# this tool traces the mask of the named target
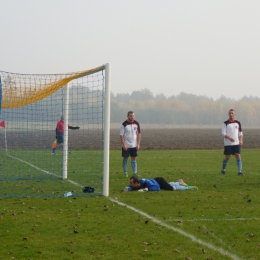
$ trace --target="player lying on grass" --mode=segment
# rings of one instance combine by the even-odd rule
[[[124,191],[134,191],[136,190],[140,192],[149,191],[154,191],[167,190],[171,191],[180,190],[197,190],[199,189],[195,186],[190,186],[183,181],[182,179],[178,180],[178,182],[170,182],[168,183],[165,179],[161,177],[157,177],[153,179],[140,179],[136,176],[132,176],[130,179],[130,184],[129,186],[124,188]]]

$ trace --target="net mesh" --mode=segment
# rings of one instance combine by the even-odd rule
[[[73,196],[86,196],[102,194],[104,131],[104,104],[105,82],[105,67],[102,66],[94,69],[75,73],[48,75],[30,75],[10,73],[0,71],[2,99],[1,121],[5,123],[0,124],[0,145],[1,149],[0,168],[0,181],[2,189],[0,197],[59,197],[68,192],[72,192]],[[65,111],[65,89],[66,83],[69,89],[69,98],[68,121],[70,126],[78,126],[80,129],[68,130],[68,140],[67,179],[63,175],[63,165],[64,161],[63,150],[63,144],[59,144],[54,155],[51,149],[57,140],[55,129],[58,121]],[[94,187],[94,193],[82,193],[82,187]]]

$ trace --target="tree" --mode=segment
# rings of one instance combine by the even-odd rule
[[[224,96],[222,94],[220,98],[215,101],[225,105],[228,104],[232,103],[236,100],[228,98],[227,98]]]
[[[166,100],[167,99],[165,95],[162,93],[158,94],[153,98],[156,100]]]
[[[205,96],[198,96],[193,94],[189,94],[182,92],[175,98],[182,101],[191,107],[197,102],[204,101],[204,102],[206,101],[213,102],[213,99],[211,98],[209,98]]]
[[[131,97],[128,93],[124,94],[124,93],[119,94],[121,93],[117,93],[116,97],[115,97],[118,102],[123,103],[129,103],[129,102],[131,98]]]
[[[153,99],[153,95],[151,91],[149,89],[145,88],[146,89],[142,89],[139,91],[133,91],[131,95],[131,99],[137,101],[141,101]]]

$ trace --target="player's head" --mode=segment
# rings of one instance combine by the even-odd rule
[[[135,115],[133,111],[128,111],[127,115],[128,121],[133,122],[135,119]]]
[[[63,121],[64,121],[64,116],[61,116],[60,120]]]
[[[129,181],[130,186],[134,189],[135,188],[139,188],[141,186],[140,181],[138,178],[139,177],[133,176],[130,178],[130,183]]]
[[[234,109],[230,109],[228,113],[230,119],[234,119],[235,115],[236,114]]]

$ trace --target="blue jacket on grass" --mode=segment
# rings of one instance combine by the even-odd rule
[[[149,191],[160,191],[160,186],[156,180],[152,179],[139,179],[141,186],[141,187],[136,188],[132,188],[130,185],[128,191],[138,190],[141,189],[148,188]]]

